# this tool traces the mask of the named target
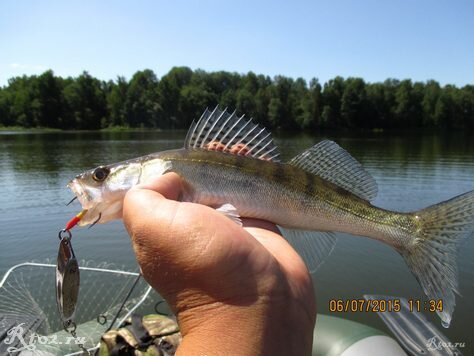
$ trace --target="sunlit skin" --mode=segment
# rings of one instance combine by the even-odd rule
[[[193,355],[197,354],[216,355],[232,354],[247,355],[300,355],[311,354],[313,329],[315,324],[316,312],[315,296],[311,278],[304,263],[299,256],[283,238],[273,224],[253,219],[243,219],[243,227],[211,208],[197,204],[177,201],[182,189],[181,180],[175,173],[169,173],[133,188],[126,195],[123,208],[123,220],[131,237],[136,257],[145,278],[168,302],[177,317],[184,338],[177,355]]]

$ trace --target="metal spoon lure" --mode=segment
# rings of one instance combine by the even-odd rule
[[[68,221],[64,229],[60,230],[58,236],[60,241],[57,260],[56,275],[56,298],[59,313],[65,330],[70,332],[75,330],[74,316],[76,311],[80,282],[80,275],[78,263],[72,245],[72,235],[71,230],[83,217],[88,210],[84,210]]]
[[[71,241],[72,237],[71,229],[83,218],[87,211],[83,210],[69,221],[64,229],[60,230],[58,236],[60,241],[57,260],[56,273],[56,298],[58,309],[64,329],[73,336],[79,349],[85,354],[92,355],[86,348],[77,336],[76,331],[75,314],[77,306],[80,282],[80,274],[78,262],[75,256]]]
[[[60,231],[58,236],[60,240],[57,260],[56,275],[56,297],[58,309],[63,325],[66,331],[70,331],[70,326],[75,330],[74,317],[77,305],[80,281],[80,276],[78,263],[73,250],[71,242],[72,236],[70,230],[64,229]]]

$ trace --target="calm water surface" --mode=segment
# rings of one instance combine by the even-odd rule
[[[99,165],[123,160],[157,151],[181,147],[186,132],[139,132],[117,133],[83,132],[55,133],[5,133],[0,133],[0,276],[12,265],[27,261],[54,261],[57,251],[57,231],[81,209],[77,202],[65,207],[73,195],[66,187],[67,182],[79,172]],[[339,135],[327,135],[355,156],[376,179],[379,185],[379,193],[374,203],[384,208],[402,211],[415,210],[474,189],[474,140],[461,133],[442,136],[432,135],[379,135],[373,134],[361,136]],[[333,298],[360,298],[364,294],[381,294],[424,299],[420,288],[399,255],[387,246],[372,240],[341,234],[335,251],[314,277],[319,312],[328,313],[328,301]],[[136,264],[127,233],[120,222],[97,226],[90,230],[78,228],[74,232],[75,251],[79,258],[97,262],[110,262],[136,271]],[[459,255],[459,274],[462,297],[458,297],[452,327],[443,331],[454,342],[466,342],[465,354],[474,353],[473,323],[474,309],[474,239],[470,238],[464,243]],[[284,158],[288,159],[320,140],[322,137],[300,136],[294,137],[276,137]],[[384,329],[383,324],[375,314],[359,313],[347,313],[342,316]],[[428,314],[426,315],[440,328],[439,318]]]

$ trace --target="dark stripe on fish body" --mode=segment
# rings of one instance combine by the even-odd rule
[[[283,182],[286,180],[287,176],[286,171],[284,165],[280,164],[274,164],[272,165],[268,165],[272,172],[270,172],[272,173],[268,176],[271,177],[273,181],[278,182]]]
[[[316,182],[315,176],[309,173],[306,173],[305,176],[304,189],[306,197],[307,196],[312,196],[315,194]]]
[[[233,159],[233,165],[239,170],[240,170],[244,167],[245,163],[244,159],[242,159],[242,157],[235,155],[231,155]]]
[[[204,159],[198,159],[199,165],[200,166],[202,170],[206,171],[208,170],[210,165],[208,160]]]

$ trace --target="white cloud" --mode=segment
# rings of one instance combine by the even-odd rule
[[[13,63],[11,63],[9,67],[15,70],[39,71],[43,71],[47,70],[47,67],[42,65],[36,65],[38,64],[33,65],[29,64]]]

